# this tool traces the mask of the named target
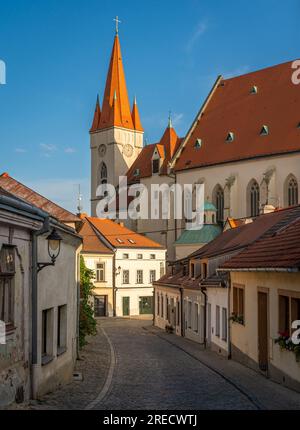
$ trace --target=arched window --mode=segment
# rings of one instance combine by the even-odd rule
[[[107,183],[107,167],[105,163],[102,163],[100,169],[100,174],[101,184],[103,184]]]
[[[221,186],[219,184],[214,188],[213,195],[213,202],[217,210],[217,215],[216,213],[217,218],[217,222],[220,223],[224,221],[224,192]]]
[[[298,183],[296,179],[293,175],[290,175],[287,182],[287,206],[293,206],[298,204]]]
[[[260,209],[260,191],[259,186],[256,180],[254,179],[249,183],[247,192],[248,206],[248,213],[251,217],[255,217],[259,215]]]

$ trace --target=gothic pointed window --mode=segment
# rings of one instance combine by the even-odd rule
[[[217,215],[216,213],[217,221],[218,223],[222,223],[224,220],[224,192],[221,186],[220,185],[216,185],[213,192],[213,202],[217,210]]]
[[[297,181],[295,177],[291,175],[288,179],[287,194],[287,205],[289,206],[293,206],[298,204],[298,185]]]
[[[107,179],[108,173],[106,164],[103,161],[100,166],[99,173],[99,183],[102,184],[107,184]]]
[[[248,212],[251,217],[255,217],[259,215],[259,211],[260,207],[259,208],[260,202],[260,191],[259,186],[256,180],[254,179],[249,183],[248,188],[248,190],[247,195],[248,193],[247,199],[248,197]]]

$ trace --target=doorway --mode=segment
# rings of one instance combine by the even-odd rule
[[[129,316],[130,314],[130,297],[123,297],[123,316]]]
[[[268,320],[269,316],[268,309],[268,293],[260,291],[258,293],[258,358],[260,371],[261,370],[265,372],[268,370],[268,357],[269,353],[268,349],[268,330],[269,324]]]
[[[95,296],[94,301],[94,311],[95,317],[106,317],[107,315],[107,296]]]

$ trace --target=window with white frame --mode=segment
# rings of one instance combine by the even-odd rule
[[[130,279],[129,270],[123,270],[123,284],[129,284]]]
[[[152,260],[156,259],[156,255],[154,254],[150,254],[150,259]]]
[[[105,263],[101,262],[96,264],[96,281],[99,282],[105,282]]]
[[[150,270],[150,283],[152,283],[156,281],[156,270]]]
[[[227,330],[228,332],[227,325],[227,310],[226,308],[222,308],[222,340],[226,342],[227,340],[228,335]]]
[[[191,329],[192,327],[192,302],[190,301],[188,301],[188,328]]]
[[[143,284],[143,270],[137,270],[137,274],[136,283],[139,284]]]
[[[220,337],[220,306],[217,305],[216,308],[216,336],[219,337]]]

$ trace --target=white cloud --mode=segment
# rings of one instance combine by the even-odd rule
[[[207,31],[208,27],[206,22],[204,21],[200,21],[197,25],[197,26],[193,34],[186,44],[186,51],[189,52],[192,50],[195,44],[202,35]]]
[[[74,213],[77,212],[78,185],[81,184],[81,193],[83,197],[83,211],[89,213],[90,211],[90,180],[87,178],[64,179],[56,178],[54,179],[44,179],[32,181],[23,180],[24,184],[60,206]]]
[[[57,147],[55,145],[42,143],[41,142],[40,147],[41,149],[46,152],[53,152],[57,150]]]
[[[71,154],[76,153],[76,149],[71,147],[67,147],[69,148],[65,148],[64,152],[67,154]]]
[[[226,79],[227,79],[238,76],[245,74],[249,72],[250,68],[248,65],[243,65],[231,71],[225,72],[222,74],[225,80]]]
[[[182,113],[174,113],[172,117],[172,122],[174,127],[175,127],[181,124],[182,122],[182,118],[183,120],[184,114]]]
[[[27,153],[27,150],[23,148],[15,148],[15,152],[21,154]]]

